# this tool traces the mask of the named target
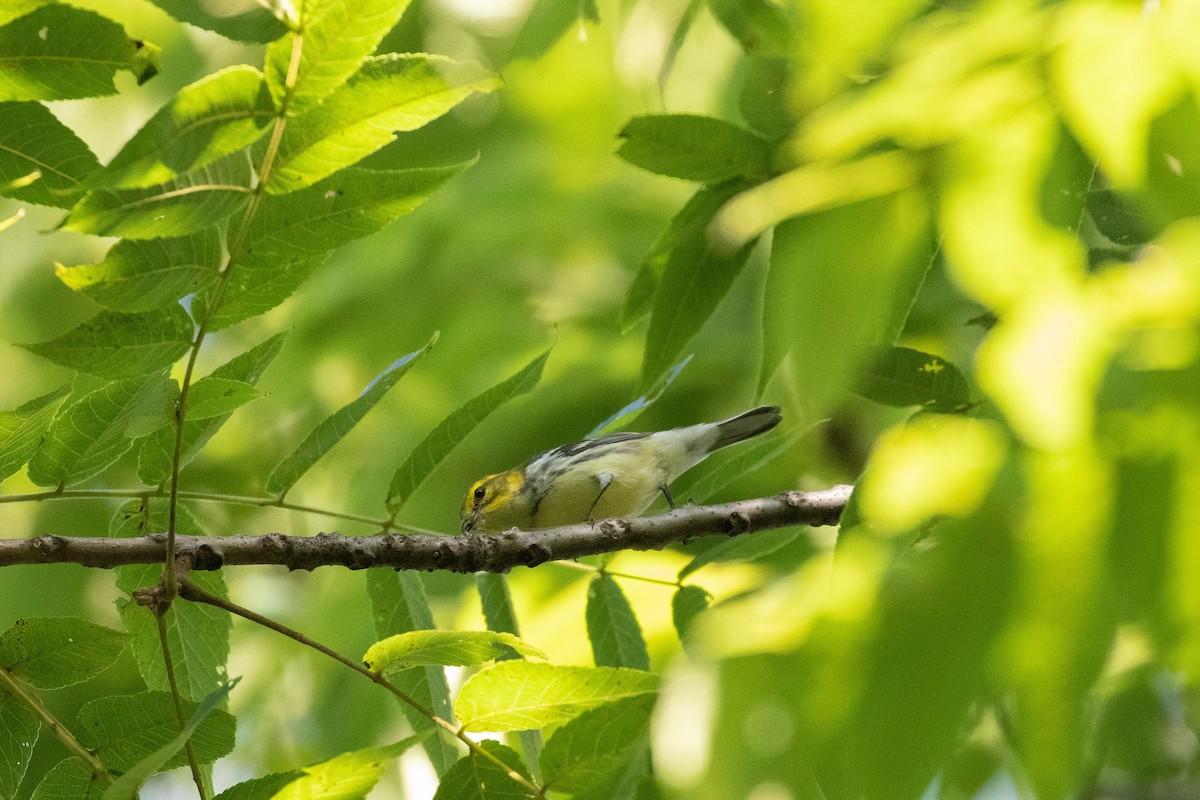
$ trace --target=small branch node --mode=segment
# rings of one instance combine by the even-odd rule
[[[36,550],[44,556],[49,556],[61,550],[66,547],[67,543],[66,538],[56,535],[50,534],[37,537],[33,540],[33,545]]]

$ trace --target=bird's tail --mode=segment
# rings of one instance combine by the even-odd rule
[[[760,406],[715,424],[717,429],[717,436],[708,452],[746,440],[774,428],[782,420],[781,409],[777,406]]]

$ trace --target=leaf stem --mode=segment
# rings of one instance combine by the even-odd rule
[[[100,777],[106,785],[112,782],[113,776],[92,752],[82,745],[68,729],[56,718],[26,686],[7,669],[0,667],[0,683],[26,706],[38,716],[41,720],[67,748],[71,753],[85,761],[96,776]]]
[[[180,596],[190,601],[212,605],[279,633],[319,652],[349,668],[385,689],[436,725],[444,732],[460,740],[474,755],[488,759],[504,770],[508,777],[538,797],[545,798],[545,789],[516,772],[496,756],[482,748],[464,733],[465,726],[456,726],[431,711],[382,676],[369,670],[363,665],[312,639],[306,635],[258,613],[205,591],[187,578],[182,578],[180,585]]]
[[[594,573],[604,573],[613,577],[644,582],[674,588],[680,588],[683,584],[678,580],[673,581],[628,573],[619,572],[574,561],[552,561],[553,565]]]

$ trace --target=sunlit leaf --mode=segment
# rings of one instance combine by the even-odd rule
[[[614,771],[623,767],[645,742],[655,698],[651,695],[612,702],[587,711],[560,727],[550,739],[541,756],[540,763],[546,786],[553,790],[572,793],[588,791]]]
[[[187,351],[192,339],[194,324],[182,306],[175,304],[164,308],[135,314],[105,311],[55,339],[44,342],[22,345],[26,349],[62,365],[105,377],[120,378],[141,375],[170,365]]]
[[[478,672],[464,684],[455,702],[455,713],[469,730],[497,732],[540,728],[568,721],[588,710],[614,701],[632,697],[652,696],[657,692],[658,676],[648,672],[622,668],[562,666],[513,660],[501,662]]]
[[[673,624],[681,641],[685,640],[688,632],[697,616],[709,607],[710,599],[710,594],[699,586],[691,585],[680,587],[672,597],[672,618]]]
[[[163,183],[250,145],[266,132],[266,127],[274,115],[274,109],[266,92],[262,74],[248,65],[238,65],[215,73],[179,90],[123,147],[96,178],[96,182],[111,188],[141,188]]]
[[[400,358],[370,383],[356,399],[322,421],[291,454],[281,461],[272,471],[267,481],[266,491],[281,496],[286,494],[298,479],[346,435],[387,393],[411,368],[417,360],[431,349],[438,337],[436,332],[429,342],[422,348]]]
[[[434,796],[434,800],[522,800],[535,797],[529,791],[511,778],[508,773],[509,769],[529,779],[529,771],[516,752],[504,745],[494,741],[486,740],[479,743],[482,749],[504,763],[505,769],[490,759],[472,752],[460,759],[444,776]]]
[[[303,776],[303,772],[299,770],[293,770],[288,772],[278,773],[248,780],[234,785],[215,796],[212,800],[271,800],[276,797],[278,792],[297,779]]]
[[[160,184],[138,189],[96,189],[86,195],[73,207],[60,227],[82,233],[133,238],[155,238],[188,235],[212,226],[243,208],[250,197],[251,170],[248,159],[241,153],[235,153]]]
[[[162,770],[168,761],[181,751],[207,717],[217,710],[217,706],[225,702],[234,684],[230,682],[206,696],[192,712],[186,723],[176,736],[126,770],[110,784],[103,796],[104,800],[122,800],[135,794],[150,776]]]
[[[966,408],[970,403],[970,390],[965,377],[953,364],[935,356],[906,347],[893,347],[879,350],[867,366],[862,381],[856,391],[863,396],[880,403],[896,406],[920,405],[932,411],[950,412]]]
[[[136,312],[174,303],[186,296],[216,283],[222,256],[221,241],[215,230],[211,229],[187,237],[143,240],[125,239],[115,244],[99,264],[68,267],[57,263],[55,271],[59,279],[70,288],[82,291],[98,303],[116,311]]]
[[[649,657],[640,626],[629,602],[620,587],[610,575],[600,571],[589,583],[585,616],[588,638],[591,643],[594,663],[599,667],[626,667],[642,670],[650,670]]]
[[[49,429],[52,421],[70,394],[72,384],[68,383],[58,389],[27,402],[13,411],[0,412],[0,480],[14,473],[30,459]]]
[[[990,422],[949,415],[924,415],[891,429],[879,438],[860,487],[859,503],[864,519],[881,533],[897,533],[913,529],[926,520],[939,516],[963,517],[973,512],[989,490],[1004,459],[1007,447],[1002,431]]]
[[[227,681],[226,665],[230,650],[231,615],[226,611],[203,603],[173,603],[165,617],[168,644],[171,650],[176,680],[182,696],[199,701]],[[143,680],[150,689],[169,690],[170,684],[163,661],[161,644],[154,615],[134,601],[132,594],[139,589],[157,584],[162,572],[161,564],[135,564],[116,567],[117,588],[126,595],[118,598],[116,604],[123,623],[132,636],[131,648]],[[167,502],[162,499],[154,499],[145,510],[139,501],[130,501],[120,507],[110,522],[109,535],[113,537],[141,536],[166,531],[168,523]],[[228,591],[221,571],[196,571],[190,578],[204,590],[221,598],[228,598]],[[186,507],[177,508],[177,533],[185,535],[204,535]]]
[[[149,691],[134,695],[105,697],[90,701],[80,709],[77,736],[111,770],[128,771],[144,758],[175,739],[180,730],[174,702],[168,692]],[[198,726],[190,740],[198,763],[209,763],[229,753],[233,749],[235,722],[234,717],[224,710],[214,709]],[[162,764],[162,769],[170,769],[187,764],[185,753],[177,753]],[[183,700],[184,713],[189,717],[197,711],[198,704],[188,700]]]
[[[63,124],[41,103],[12,103],[0,103],[0,194],[26,202],[69,209],[82,193],[81,183],[99,167],[99,163],[86,144],[69,128]],[[24,184],[21,179],[36,172],[36,180]]]
[[[353,164],[393,140],[398,132],[414,130],[443,115],[473,93],[494,91],[499,79],[474,62],[458,62],[438,56],[392,54],[367,60],[358,73],[319,106],[289,124],[281,141],[278,159],[267,183],[267,191],[276,194],[291,192],[311,185],[342,168]]]
[[[287,332],[280,332],[215,369],[211,374],[195,382],[192,387],[193,392],[198,390],[208,380],[233,380],[254,385],[282,348]],[[170,475],[175,436],[174,426],[168,426],[153,433],[145,441],[139,454],[138,477],[145,485],[159,485]],[[192,459],[228,419],[227,414],[203,420],[186,420],[183,427],[181,455],[181,467]]]
[[[116,94],[112,79],[118,70],[132,71],[140,84],[157,73],[158,48],[142,41],[130,39],[119,24],[97,13],[53,2],[0,27],[0,100],[60,100]]]
[[[9,0],[6,4],[0,8],[0,25],[4,25],[16,19],[57,1],[58,0]]]
[[[410,737],[390,745],[348,752],[318,764],[303,768],[301,777],[288,784],[273,796],[271,800],[362,800],[374,787],[391,761],[400,756],[417,741],[419,737]]]
[[[619,134],[623,140],[617,154],[629,163],[654,173],[701,182],[717,182],[736,177],[764,178],[769,170],[770,153],[766,142],[758,136],[735,125],[713,117],[681,114],[664,114],[634,117]]]
[[[55,689],[85,681],[111,665],[126,647],[128,635],[76,618],[51,618],[38,617],[19,620],[0,636],[0,665],[14,676],[39,689]]]
[[[270,95],[280,107],[287,97],[289,116],[296,116],[308,111],[345,82],[376,49],[382,39],[399,20],[409,3],[405,0],[329,0],[321,3],[308,2],[300,5],[301,33],[290,33],[268,45],[265,66]],[[292,65],[296,44],[301,48],[294,69]],[[288,92],[290,74],[292,90]]]
[[[82,481],[100,472],[114,462],[133,445],[131,440],[169,423],[173,415],[175,384],[163,373],[111,382],[71,403],[56,418],[42,444],[34,454],[28,468],[29,479],[40,485],[66,485]]]
[[[414,667],[432,665],[458,666],[475,665],[519,655],[545,658],[545,653],[511,634],[488,631],[445,631],[423,630],[393,635],[372,645],[363,658],[363,663],[374,673],[386,675]]]
[[[287,27],[266,8],[254,0],[232,0],[220,3],[220,14],[211,13],[207,4],[197,3],[192,0],[150,0],[157,6],[176,19],[219,34],[237,41],[264,43],[275,41],[287,31]]]
[[[431,630],[435,628],[432,612],[420,575],[411,571],[396,571],[388,569],[369,569],[366,574],[367,589],[371,604],[375,634],[381,638],[412,631]],[[441,666],[431,666],[403,671],[392,676],[391,682],[423,706],[447,721],[453,721],[449,687],[444,670]],[[414,731],[426,735],[423,746],[437,774],[443,776],[460,754],[458,750],[436,731],[438,726],[406,704],[400,703],[401,708]]]
[[[15,796],[28,767],[40,731],[41,721],[23,702],[10,692],[0,693],[0,797],[11,798]]]
[[[528,392],[537,384],[550,354],[548,349],[512,376],[473,398],[444,419],[419,443],[393,476],[386,499],[387,507],[391,513],[397,513],[411,495],[446,456],[479,424],[493,411],[509,399]]]

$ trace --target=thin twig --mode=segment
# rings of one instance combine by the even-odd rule
[[[47,709],[35,695],[28,691],[24,684],[14,676],[8,669],[0,667],[0,683],[27,707],[34,712],[71,753],[85,761],[92,770],[106,785],[112,782],[113,777],[102,762],[89,750]]]
[[[189,601],[203,603],[217,607],[281,634],[305,646],[312,648],[352,670],[385,689],[437,726],[439,730],[456,738],[469,748],[474,755],[488,759],[505,771],[510,778],[539,797],[545,797],[544,789],[513,770],[497,757],[484,749],[466,735],[462,727],[456,726],[431,711],[379,674],[371,671],[361,664],[293,629],[265,616],[205,591],[187,578],[183,578],[180,583],[180,596]]]
[[[674,581],[615,571],[574,561],[554,561],[553,565],[594,573],[604,573],[613,577],[644,582],[667,587],[678,588],[683,584],[678,580]]]
[[[187,723],[177,682],[167,636],[165,617],[169,610],[169,606],[156,604],[153,612],[155,617],[166,674],[181,731],[185,729]],[[190,736],[184,746],[193,780],[197,788],[200,800],[207,800],[207,792]]]

